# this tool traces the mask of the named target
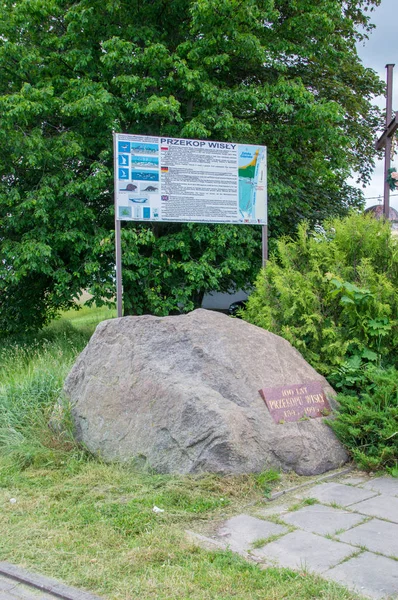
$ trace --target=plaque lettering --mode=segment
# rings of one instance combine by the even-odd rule
[[[322,383],[318,381],[308,383],[269,388],[264,388],[259,391],[265,402],[268,409],[276,423],[298,421],[304,418],[316,418],[324,416],[330,412],[330,406],[322,387]]]

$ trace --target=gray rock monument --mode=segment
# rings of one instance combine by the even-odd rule
[[[305,418],[294,422],[276,421],[258,390],[318,382],[333,406],[332,390],[325,379],[314,370],[286,340],[251,324],[219,313],[198,309],[186,315],[163,317],[145,316],[121,318],[102,322],[72,369],[65,383],[65,392],[71,403],[76,435],[91,451],[110,461],[135,459],[161,473],[195,473],[204,471],[226,474],[260,472],[272,466],[304,475],[318,474],[338,467],[347,460],[347,454],[322,418]],[[293,400],[280,400],[277,408],[292,406]]]

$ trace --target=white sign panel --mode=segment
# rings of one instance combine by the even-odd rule
[[[250,145],[188,139],[115,134],[115,156],[116,212],[118,220],[141,221],[252,224],[267,224],[267,166],[266,147]]]

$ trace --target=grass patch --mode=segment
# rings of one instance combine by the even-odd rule
[[[294,504],[289,507],[289,511],[297,511],[306,506],[311,505],[318,504],[319,502],[318,500],[314,498],[308,497],[309,498],[304,498],[301,502],[297,503]]]
[[[274,514],[270,514],[265,516],[261,514],[260,518],[262,518],[267,521],[271,522],[278,525],[281,525],[287,528],[291,533],[293,531],[297,528],[283,521],[283,516],[281,515]]]
[[[67,321],[77,328],[92,331],[94,331],[95,328],[101,321],[114,318],[117,316],[117,312],[115,308],[110,308],[105,306],[101,307],[93,307],[81,306],[76,310],[72,309],[62,313],[62,321]]]
[[[269,498],[273,489],[275,483],[279,482],[281,480],[281,476],[280,472],[274,469],[270,469],[266,471],[255,476],[255,481],[257,485],[262,491],[265,497]]]
[[[223,518],[239,510],[243,498],[262,498],[253,477],[219,477],[212,475],[197,477],[174,477],[138,473],[121,466],[79,462],[56,468],[36,468],[32,466],[13,473],[0,470],[0,549],[2,558],[111,598],[208,599],[235,598],[275,600],[281,598],[351,600],[357,597],[332,583],[311,575],[273,568],[262,570],[227,551],[211,552],[198,548],[184,536],[184,529],[198,529],[203,522]],[[164,509],[165,513],[155,514],[152,509],[154,505]]]
[[[266,545],[268,543],[269,539],[270,538],[259,538],[259,539],[254,541],[251,545],[252,549],[259,549]]]
[[[271,535],[265,538],[259,538],[259,539],[252,542],[251,547],[254,551],[254,549],[259,549],[263,547],[267,544],[277,540],[283,537],[286,533],[284,532],[285,533],[275,534]]]

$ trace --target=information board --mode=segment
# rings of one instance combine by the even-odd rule
[[[115,137],[115,199],[117,220],[138,221],[187,222],[246,224],[267,224],[267,158],[265,146],[260,146],[179,138],[153,137],[117,133]]]

